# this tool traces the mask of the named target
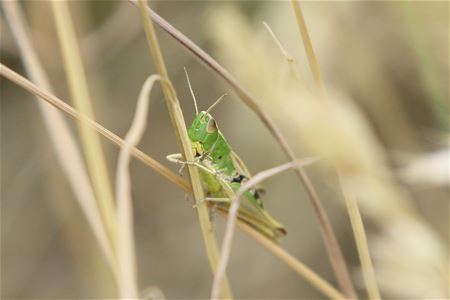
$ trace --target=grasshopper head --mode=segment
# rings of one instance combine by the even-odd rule
[[[208,113],[202,110],[196,117],[188,130],[188,136],[192,142],[199,142],[205,144],[205,145],[214,143],[218,137],[219,131],[216,123],[213,117]]]

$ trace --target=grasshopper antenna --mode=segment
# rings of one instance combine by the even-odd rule
[[[199,112],[198,109],[196,98],[191,85],[188,73],[186,67],[184,67],[184,70],[187,80],[190,92],[194,101],[195,111],[197,116]]]
[[[222,99],[226,96],[228,96],[228,93],[227,93],[223,94],[223,95],[219,97],[219,99],[214,102],[206,111],[206,113],[208,113],[218,104],[219,104]]]

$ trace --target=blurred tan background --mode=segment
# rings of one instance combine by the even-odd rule
[[[406,231],[419,240],[402,240],[405,231],[387,233],[373,216],[365,221],[376,272],[387,280],[378,279],[383,298],[444,298],[448,292],[448,256],[449,218],[448,161],[449,4],[445,2],[336,2],[303,3],[304,14],[329,93],[343,94],[354,103],[387,159],[387,164],[395,176],[393,180],[407,196],[407,206],[416,211],[421,224]],[[2,299],[112,298],[115,294],[112,278],[58,164],[34,97],[1,77],[1,267]],[[258,97],[276,80],[282,81],[287,69],[282,55],[262,24],[267,22],[298,65],[300,83],[306,89],[313,89],[313,84],[290,2],[250,2],[157,1],[152,5],[157,12],[219,61]],[[137,256],[140,290],[156,285],[170,299],[199,299],[208,297],[212,281],[195,210],[182,191],[141,163],[133,159],[131,166]],[[145,78],[154,71],[137,9],[127,2],[103,1],[74,1],[69,4],[78,32],[97,121],[123,138],[130,125],[139,91]],[[335,285],[315,216],[303,189],[291,171],[264,182],[266,194],[263,200],[267,209],[288,229],[288,236],[282,239],[281,245]],[[238,230],[228,272],[236,299],[323,299],[321,295],[282,263]],[[233,94],[212,111],[220,127],[234,149],[254,173],[287,161],[282,151],[253,113]],[[193,58],[168,36],[158,30],[161,46],[188,125],[195,113],[182,67],[187,67],[201,109],[205,109],[230,88],[209,70]],[[308,170],[328,212],[361,297],[365,299],[351,227],[335,172],[313,165]],[[49,6],[44,0],[22,3],[33,34],[33,40],[58,97],[70,103],[59,47]],[[159,86],[152,94],[147,129],[139,148],[175,171],[179,168],[166,162],[165,155],[179,152]],[[25,75],[18,52],[2,11],[1,20],[1,62]],[[314,154],[305,148],[294,127],[273,113],[299,157]],[[118,149],[105,139],[101,138],[113,183]],[[410,258],[409,265],[395,259],[418,247],[422,250],[419,256]],[[223,219],[217,215],[215,223],[219,237],[223,230]],[[417,165],[418,160],[430,158],[438,155],[435,161]],[[281,97],[270,101],[289,104],[289,100]],[[75,133],[77,122],[67,117]],[[262,100],[262,104],[269,110],[273,107]],[[369,213],[362,207],[363,218]]]

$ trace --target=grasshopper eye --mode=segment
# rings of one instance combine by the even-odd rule
[[[217,130],[217,125],[214,119],[212,118],[210,118],[207,125],[207,131],[208,133],[212,133]]]

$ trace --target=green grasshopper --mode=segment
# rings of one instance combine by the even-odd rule
[[[218,127],[216,122],[209,112],[225,95],[221,97],[209,108],[205,111],[198,112],[196,101],[188,77],[188,81],[194,101],[197,115],[188,130],[188,135],[192,144],[192,149],[195,156],[195,162],[190,162],[182,161],[182,154],[173,154],[166,157],[169,161],[185,165],[190,164],[198,167],[200,176],[206,195],[205,199],[212,206],[216,207],[223,212],[228,211],[231,200],[243,182],[247,181],[251,176],[247,168],[240,158],[231,149],[229,144]],[[245,192],[243,201],[239,209],[238,218],[252,227],[270,239],[275,241],[280,237],[286,235],[286,229],[279,223],[266,211],[260,198],[262,188],[254,188]]]

